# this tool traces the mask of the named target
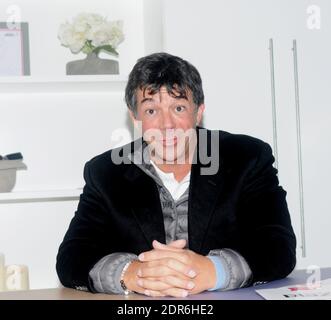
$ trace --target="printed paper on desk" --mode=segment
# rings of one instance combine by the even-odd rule
[[[267,300],[331,300],[331,279],[327,279],[322,281],[311,284],[306,284],[287,286],[278,288],[270,289],[264,289],[256,290],[257,293]]]

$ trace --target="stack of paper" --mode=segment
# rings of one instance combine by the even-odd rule
[[[256,292],[264,298],[268,300],[331,300],[331,279],[328,279],[317,282],[298,285],[287,286],[278,288],[270,289],[264,289],[256,290]]]

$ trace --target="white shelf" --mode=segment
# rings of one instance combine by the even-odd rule
[[[11,203],[34,202],[38,202],[59,201],[63,201],[78,200],[80,195],[82,192],[82,188],[75,189],[71,189],[51,190],[36,190],[20,191],[16,191],[5,193],[0,193],[0,203]]]
[[[0,77],[0,93],[32,93],[36,92],[41,93],[64,92],[114,92],[123,91],[127,82],[127,77],[119,75],[85,75],[81,76],[70,75],[72,76],[54,77],[47,77],[25,76],[19,77],[15,76],[9,77]]]

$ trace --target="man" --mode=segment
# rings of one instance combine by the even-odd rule
[[[74,217],[59,249],[57,260],[57,273],[64,286],[95,292],[119,294],[134,292],[152,296],[166,296],[183,297],[209,290],[229,290],[285,277],[294,269],[296,261],[296,239],[293,231],[285,198],[287,193],[279,186],[276,169],[272,166],[274,159],[269,145],[253,137],[232,134],[222,131],[212,131],[199,127],[205,107],[201,78],[195,67],[183,59],[164,53],[157,53],[139,59],[129,76],[125,96],[130,116],[136,128],[141,128],[142,137],[125,146],[108,151],[95,157],[86,163],[84,170],[85,185]]]

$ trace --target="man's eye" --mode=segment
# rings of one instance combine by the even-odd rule
[[[176,106],[175,110],[177,111],[175,112],[180,112],[184,111],[185,107],[186,106]]]
[[[153,115],[155,112],[155,110],[153,109],[147,109],[145,112],[149,115]]]

